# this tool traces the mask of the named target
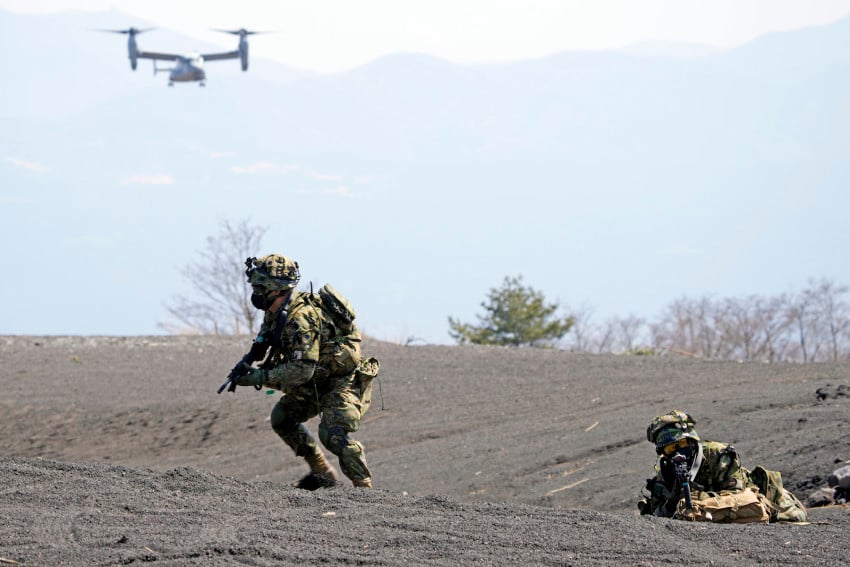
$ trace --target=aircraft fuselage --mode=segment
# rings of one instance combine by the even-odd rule
[[[175,60],[175,65],[170,71],[169,76],[169,80],[175,82],[205,81],[204,61],[201,56],[191,56],[189,57],[180,57]]]

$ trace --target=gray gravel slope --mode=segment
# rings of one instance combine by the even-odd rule
[[[674,356],[650,357],[575,354],[551,350],[426,346],[406,347],[370,340],[364,350],[382,360],[380,391],[376,383],[373,405],[356,437],[364,443],[377,490],[368,492],[347,487],[309,494],[288,486],[307,470],[271,432],[266,418],[276,398],[249,388],[218,396],[214,392],[250,341],[228,337],[0,337],[0,478],[2,485],[0,557],[28,564],[110,564],[152,560],[167,564],[257,564],[313,562],[384,564],[664,564],[838,564],[848,556],[846,508],[816,509],[812,514],[817,523],[807,526],[705,526],[635,516],[635,502],[654,462],[653,448],[643,438],[650,417],[677,407],[691,412],[703,437],[734,443],[749,468],[758,464],[781,471],[787,486],[803,497],[850,456],[848,397],[815,395],[850,383],[850,364],[785,365],[703,361]]]

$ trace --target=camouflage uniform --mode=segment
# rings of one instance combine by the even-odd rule
[[[341,471],[358,486],[371,486],[371,474],[366,462],[363,445],[348,436],[359,429],[361,416],[366,409],[361,401],[361,384],[357,377],[360,334],[354,324],[344,339],[357,347],[354,356],[358,358],[353,365],[340,364],[340,352],[320,353],[320,346],[324,349],[323,335],[327,337],[331,323],[324,318],[311,300],[311,293],[293,291],[288,300],[275,312],[267,311],[256,341],[268,341],[272,337],[271,347],[262,366],[240,379],[239,385],[260,385],[282,391],[283,395],[273,408],[271,415],[271,427],[295,453],[311,464],[324,460],[321,450],[304,424],[308,419],[320,414],[319,437],[323,445],[339,458]]]
[[[736,450],[730,445],[710,441],[698,442],[702,458],[698,454],[694,464],[699,463],[696,473],[691,469],[691,490],[709,492],[719,492],[723,490],[740,490],[749,484],[747,471],[741,466]],[[658,458],[655,467],[655,477],[647,481],[647,489],[651,492],[647,509],[642,509],[642,513],[651,513],[658,516],[672,517],[676,510],[676,505],[680,496],[676,490],[676,477],[672,462],[669,457],[663,455]]]
[[[701,441],[694,428],[694,420],[686,413],[680,410],[674,410],[666,414],[654,418],[647,429],[647,439],[655,444],[659,457],[655,466],[655,476],[647,481],[649,496],[637,503],[641,513],[667,517],[672,517],[676,514],[678,501],[682,496],[679,491],[672,456],[677,452],[683,452],[688,458],[690,484],[693,498],[698,499],[703,497],[705,492],[740,491],[746,487],[755,488],[764,498],[760,497],[769,511],[771,521],[799,522],[807,520],[805,509],[793,494],[782,487],[781,474],[758,467],[752,472],[741,466],[738,454],[733,446],[713,441]]]

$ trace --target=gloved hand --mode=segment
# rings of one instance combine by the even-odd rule
[[[247,355],[232,369],[228,376],[227,391],[231,393],[235,392],[241,378],[255,369],[246,361]],[[220,393],[224,385],[219,389],[218,393]]]
[[[268,375],[268,370],[257,368],[252,368],[248,373],[238,379],[238,386],[256,386],[254,387],[262,386],[267,381]]]

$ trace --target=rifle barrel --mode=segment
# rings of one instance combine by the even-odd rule
[[[690,487],[689,471],[687,465],[687,460],[683,455],[676,453],[673,458],[677,478],[685,500],[686,509],[690,510],[693,509]]]
[[[217,393],[217,394],[221,394],[224,390],[230,383],[232,378],[228,377],[228,379],[218,388]]]

